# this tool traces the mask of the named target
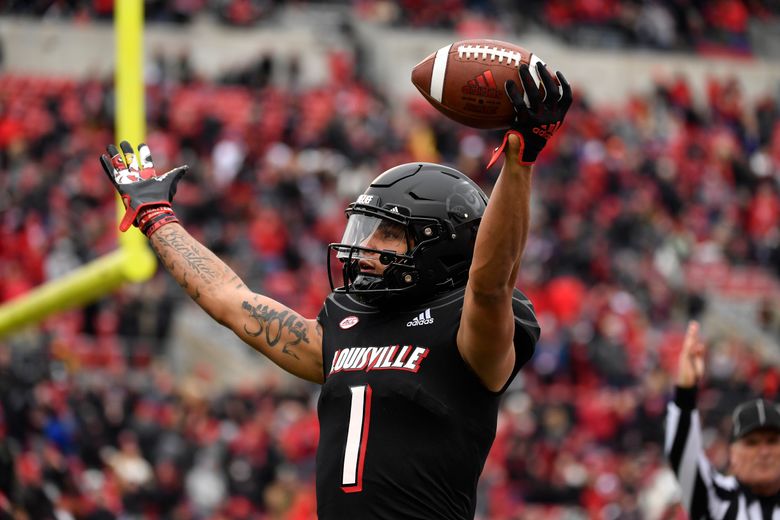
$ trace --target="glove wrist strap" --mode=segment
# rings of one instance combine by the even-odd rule
[[[536,159],[534,156],[532,160],[524,160],[525,148],[525,138],[521,133],[515,130],[508,130],[505,134],[501,145],[495,149],[493,154],[486,168],[488,169],[493,166],[505,150],[508,140],[509,135],[514,134],[520,139],[520,146],[517,158],[518,165],[532,165]]]
[[[179,222],[171,207],[166,205],[151,207],[145,210],[141,210],[137,219],[137,224],[139,228],[149,239],[153,233],[163,226],[170,223]]]

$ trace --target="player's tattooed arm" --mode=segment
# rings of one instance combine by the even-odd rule
[[[251,337],[263,336],[265,341],[269,347],[279,347],[283,353],[298,359],[300,358],[296,352],[298,345],[310,343],[308,332],[305,322],[297,313],[281,306],[265,303],[258,303],[256,295],[252,302],[242,301],[242,307],[248,314],[247,323],[244,324],[244,333]]]
[[[307,319],[275,300],[252,292],[232,269],[207,248],[198,242],[180,224],[167,224],[152,235],[150,242],[164,266],[189,296],[214,319],[235,332],[240,338],[290,373],[311,381],[322,382],[322,335],[319,323],[315,320]]]
[[[219,309],[212,309],[211,303],[215,303],[207,297],[200,303],[201,297],[214,295],[218,289],[226,284],[239,279],[237,275],[223,262],[209,250],[200,244],[179,225],[168,225],[163,227],[150,238],[151,245],[166,268],[184,290],[213,317],[217,318]]]

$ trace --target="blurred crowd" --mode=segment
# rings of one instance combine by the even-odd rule
[[[565,0],[510,2],[499,0],[342,0],[334,4],[351,8],[362,19],[390,25],[447,29],[454,30],[464,37],[475,37],[487,34],[517,33],[527,29],[537,28],[546,30],[573,44],[615,48],[635,47],[707,53],[724,52],[748,55],[754,51],[750,35],[751,23],[779,23],[780,7],[777,2],[769,0]],[[150,21],[186,24],[203,15],[233,26],[251,26],[270,22],[281,7],[293,6],[303,10],[324,2],[285,2],[277,0],[145,0],[146,16]],[[55,17],[71,17],[88,22],[94,19],[111,19],[114,0],[10,0],[0,4],[0,13]]]
[[[280,2],[272,0],[144,0],[145,17],[148,21],[178,24],[192,23],[199,15],[211,15],[214,19],[233,26],[247,26],[262,22],[272,15]],[[115,0],[7,0],[0,5],[0,14],[13,14],[49,18],[71,18],[86,23],[96,20],[112,20]]]
[[[780,113],[777,93],[746,101],[737,79],[711,79],[704,96],[694,95],[684,76],[658,79],[654,89],[610,106],[593,107],[579,95],[561,132],[542,155],[536,168],[532,229],[518,286],[533,299],[543,330],[534,358],[509,390],[500,415],[498,435],[481,482],[479,518],[495,520],[527,518],[645,518],[678,515],[673,494],[659,482],[663,416],[685,320],[706,314],[710,294],[687,275],[692,265],[714,265],[766,274],[750,296],[762,302],[756,325],[769,337],[780,338],[777,286],[780,269]],[[160,361],[174,315],[184,302],[184,293],[163,273],[141,288],[131,287],[86,308],[52,317],[37,330],[0,344],[0,518],[313,519],[313,468],[317,434],[315,386],[283,386],[274,378],[210,395],[200,374],[179,382]],[[174,207],[190,232],[228,262],[251,288],[277,299],[314,317],[329,289],[325,267],[326,244],[341,239],[345,206],[381,171],[404,161],[437,161],[453,165],[490,190],[498,171],[483,168],[502,133],[477,131],[450,122],[416,96],[395,110],[379,90],[357,79],[353,63],[340,52],[330,56],[330,81],[317,87],[301,88],[291,71],[288,85],[269,81],[273,57],[213,82],[199,77],[185,58],[155,60],[147,74],[147,142],[160,169],[188,162],[192,169],[179,188]],[[109,79],[36,78],[10,75],[0,76],[0,303],[116,248],[116,202],[96,159],[113,137],[114,94]],[[710,378],[701,401],[711,455],[719,466],[725,462],[728,410],[747,395],[778,396],[780,372],[760,347],[736,333],[710,336]]]

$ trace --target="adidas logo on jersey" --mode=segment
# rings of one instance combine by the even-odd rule
[[[411,327],[431,324],[434,323],[434,319],[431,315],[431,310],[428,308],[406,324],[407,327]]]

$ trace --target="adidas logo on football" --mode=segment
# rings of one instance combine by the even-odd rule
[[[487,70],[470,80],[462,88],[462,92],[463,94],[487,97],[494,98],[498,98],[502,94],[499,90],[492,74],[491,70]]]
[[[406,324],[407,327],[411,327],[432,324],[435,318],[431,317],[431,312],[430,308],[428,308]]]

